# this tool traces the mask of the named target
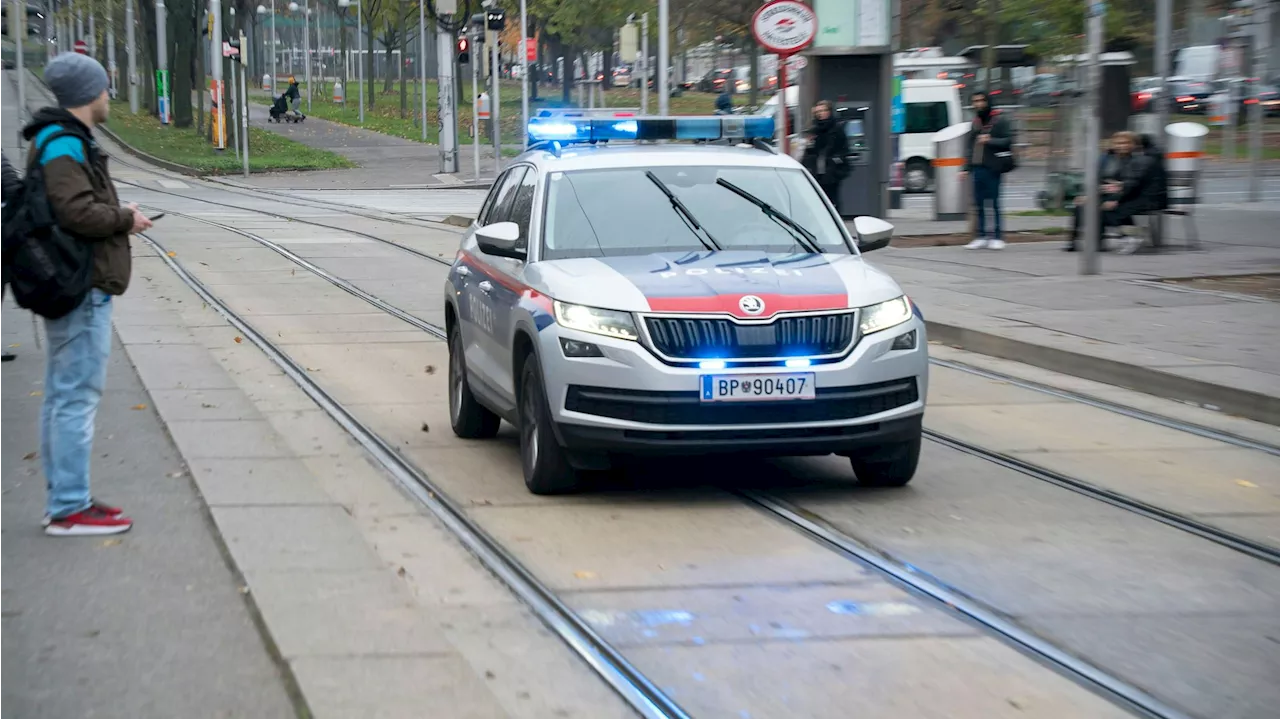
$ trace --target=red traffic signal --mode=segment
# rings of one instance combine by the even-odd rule
[[[457,52],[458,62],[461,64],[469,64],[469,41],[467,37],[463,36],[458,38],[457,43]]]

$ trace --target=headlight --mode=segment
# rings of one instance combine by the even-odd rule
[[[888,301],[863,308],[861,315],[860,329],[862,334],[866,335],[893,327],[908,321],[912,315],[912,308],[909,299],[905,295]]]
[[[590,333],[628,340],[636,340],[639,335],[631,313],[597,308],[554,301],[555,320],[565,327]]]

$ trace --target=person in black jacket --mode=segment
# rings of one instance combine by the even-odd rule
[[[1149,189],[1151,181],[1151,159],[1138,152],[1139,142],[1136,133],[1121,131],[1112,136],[1110,150],[1099,158],[1100,250],[1105,251],[1108,238],[1119,238],[1121,225],[1132,225],[1134,216],[1149,210]],[[1082,224],[1086,197],[1082,194],[1076,197],[1071,238],[1064,251],[1075,252]],[[1122,247],[1122,251],[1130,253],[1136,250],[1141,242],[1129,242]]]
[[[1008,120],[990,106],[986,92],[974,92],[971,101],[975,114],[972,130],[969,135],[969,146],[964,161],[962,176],[971,175],[976,216],[976,236],[965,248],[1001,250],[1006,246],[1002,238],[1002,220],[1000,204],[1001,182],[1002,174],[1012,166],[1012,155],[1013,134]],[[989,203],[992,209],[994,234],[988,235],[986,231],[986,207]]]
[[[842,123],[838,122],[834,116],[833,107],[829,101],[824,100],[817,103],[813,109],[813,123],[807,132],[808,140],[803,156],[802,163],[817,180],[821,188],[835,207],[840,210],[839,189],[841,182],[850,174],[847,159],[849,152],[848,140]]]
[[[12,166],[7,157],[0,153],[0,157],[3,161],[3,180],[2,184],[3,202],[5,209],[4,218],[5,222],[10,221],[8,209],[9,204],[20,196],[23,186],[23,181],[16,169]],[[8,362],[15,359],[15,355],[6,351],[0,357],[0,361]],[[0,299],[4,293],[7,289],[8,280],[7,275],[3,281],[3,285],[0,289]]]

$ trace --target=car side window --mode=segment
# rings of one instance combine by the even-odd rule
[[[509,171],[500,176],[496,179],[477,216],[477,226],[483,226],[489,223],[489,219],[495,205],[495,199],[502,184],[506,177],[511,172]]]
[[[519,185],[526,171],[524,165],[510,169],[502,180],[494,196],[492,205],[486,218],[484,224],[492,224],[509,220],[516,189]]]
[[[534,197],[537,181],[537,172],[531,169],[526,171],[519,185],[516,189],[513,202],[508,220],[516,223],[520,229],[520,236],[519,245],[523,247],[528,246],[530,228]]]

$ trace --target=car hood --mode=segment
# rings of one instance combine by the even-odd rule
[[[558,300],[602,308],[638,312],[691,313],[725,313],[742,318],[766,318],[780,312],[826,310],[866,306],[901,296],[902,290],[888,275],[866,263],[860,256],[841,254],[774,254],[746,251],[659,253],[637,256],[569,259],[532,263],[525,277],[534,288]]]

